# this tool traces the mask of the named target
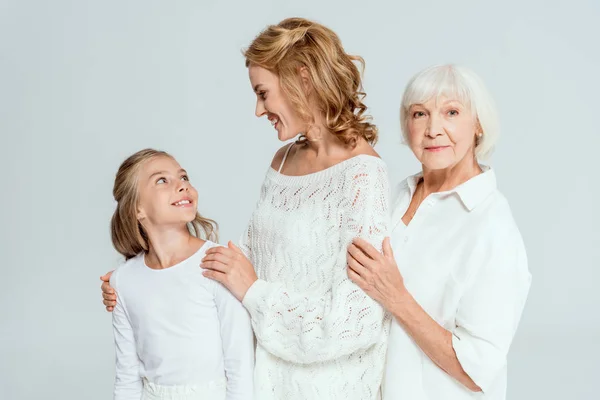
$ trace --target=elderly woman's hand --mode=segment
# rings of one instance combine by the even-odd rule
[[[407,293],[404,282],[394,258],[392,249],[390,243],[389,237],[385,237],[383,244],[383,255],[378,251],[371,244],[364,240],[359,238],[354,239],[352,244],[349,245],[347,253],[348,274],[349,278],[365,291],[365,293],[378,302],[387,310],[391,312],[404,300]]]

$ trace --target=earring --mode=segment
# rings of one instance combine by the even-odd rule
[[[477,135],[478,138],[481,138],[483,136],[483,132],[479,132]]]

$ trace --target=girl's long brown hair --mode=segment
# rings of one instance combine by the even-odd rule
[[[148,161],[159,156],[174,158],[166,152],[152,149],[144,149],[133,154],[124,161],[119,168],[114,182],[113,195],[117,203],[116,209],[111,220],[111,236],[113,245],[118,252],[124,256],[126,260],[134,257],[138,254],[149,249],[149,242],[146,232],[137,218],[139,197],[138,193],[138,175],[141,166]],[[188,231],[194,236],[208,240],[217,241],[217,230],[218,226],[215,221],[203,217],[197,212],[195,219],[188,224]]]

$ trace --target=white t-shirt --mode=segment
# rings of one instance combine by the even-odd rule
[[[400,185],[398,199],[393,209],[391,242],[396,260],[408,291],[432,318],[453,334],[453,347],[463,368],[484,393],[473,393],[434,364],[413,341],[396,320],[392,321],[383,389],[385,400],[405,399],[416,400],[430,399],[459,400],[473,399],[504,400],[506,396],[506,357],[527,297],[531,281],[524,244],[506,199],[497,189],[494,171],[483,166],[484,172],[450,191],[432,194],[424,200],[407,227],[401,220],[412,199],[420,174],[410,177]]]
[[[110,284],[117,291],[118,301],[113,313],[113,322],[116,350],[115,400],[141,399],[143,379],[154,385],[175,386],[197,385],[210,391],[223,394],[207,398],[234,400],[250,399],[253,389],[254,341],[248,313],[237,299],[220,284],[203,276],[200,264],[207,250],[218,245],[208,240],[195,254],[180,263],[165,269],[151,269],[145,263],[143,253],[129,260],[112,274]]]

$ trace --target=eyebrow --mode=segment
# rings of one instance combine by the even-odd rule
[[[442,106],[444,106],[450,104],[455,103],[461,106],[465,106],[459,100],[453,99],[449,99],[440,104]],[[424,104],[420,103],[415,103],[410,105],[409,109],[413,107],[421,107],[426,108]]]
[[[159,171],[149,175],[151,176],[147,179],[150,180],[155,176],[158,175],[166,174],[169,172],[165,171]],[[178,172],[178,174],[183,174],[187,175],[187,171],[184,169],[180,169]]]

